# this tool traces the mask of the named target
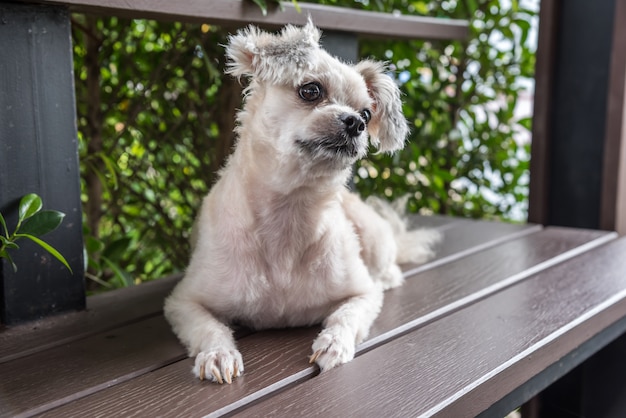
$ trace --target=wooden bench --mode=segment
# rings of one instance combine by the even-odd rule
[[[257,332],[239,330],[238,341],[247,371],[230,386],[197,381],[190,372],[192,364],[161,314],[162,300],[178,280],[178,276],[88,298],[88,311],[63,315],[7,329],[0,334],[0,416],[219,416],[235,414],[243,416],[474,416],[483,412],[488,416],[504,416],[626,330],[626,238],[618,239],[615,233],[580,229],[506,224],[438,217],[419,217],[414,222],[440,229],[446,235],[435,260],[421,266],[405,266],[406,284],[386,293],[383,311],[352,362],[320,375],[306,360],[319,327]]]

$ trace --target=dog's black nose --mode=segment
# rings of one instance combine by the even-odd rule
[[[345,113],[340,116],[341,121],[344,123],[347,134],[352,137],[355,137],[359,135],[364,131],[365,127],[365,123],[363,119],[359,116],[354,114]]]

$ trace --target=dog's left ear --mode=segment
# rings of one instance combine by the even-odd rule
[[[252,25],[229,38],[229,42],[226,48],[226,55],[228,59],[227,73],[239,78],[243,76],[255,77],[259,80],[277,84],[288,82],[298,82],[305,70],[310,70],[314,63],[311,57],[315,50],[319,49],[320,32],[309,19],[308,23],[303,27],[288,25],[278,34],[274,34],[263,31]]]
[[[387,75],[383,64],[375,61],[365,60],[355,65],[355,69],[362,75],[366,83],[368,91],[374,102],[371,119],[368,125],[368,129],[371,143],[378,148],[379,152],[392,152],[403,148],[409,131],[407,123],[402,112],[402,103],[400,97],[400,90],[392,78]]]

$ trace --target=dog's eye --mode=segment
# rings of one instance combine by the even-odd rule
[[[308,83],[304,85],[299,88],[299,95],[303,100],[308,101],[315,101],[321,98],[322,94],[322,90],[321,86],[317,83]]]
[[[371,119],[371,112],[369,109],[365,109],[361,111],[361,116],[364,120],[367,125]]]

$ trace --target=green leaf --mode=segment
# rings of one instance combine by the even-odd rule
[[[2,250],[1,252],[0,250],[0,258],[4,258],[8,260],[12,267],[14,272],[17,272],[17,267],[15,263],[13,261],[9,254],[6,250]]]
[[[89,279],[97,283],[106,288],[111,288],[113,287],[112,284],[105,281],[94,275],[89,273],[85,273],[85,276]]]
[[[527,118],[522,118],[517,121],[518,124],[522,126],[529,131],[532,130],[532,118],[530,117],[525,117]]]
[[[0,236],[0,242],[5,249],[19,249],[19,246],[12,241],[5,237],[1,235]]]
[[[42,206],[42,200],[37,194],[32,193],[30,194],[24,195],[20,201],[19,210],[19,223],[29,218],[41,210]]]
[[[90,235],[85,238],[85,247],[89,254],[93,254],[97,253],[101,251],[105,248],[105,244],[100,240]]]
[[[265,0],[252,0],[254,3],[258,5],[262,12],[263,16],[266,16],[267,14],[267,5]]]
[[[44,241],[32,235],[28,234],[16,234],[16,237],[25,238],[29,239],[34,242],[40,246],[52,255],[59,261],[73,274],[72,270],[65,258],[54,248]]]
[[[110,177],[113,184],[113,189],[117,189],[118,187],[118,181],[115,162],[109,157],[103,153],[99,153],[98,155],[105,165]],[[103,177],[102,175],[101,180],[101,182]]]
[[[4,218],[0,212],[0,223],[2,226],[4,230],[5,235],[8,239],[9,235],[9,234],[5,219]]]
[[[102,259],[113,271],[117,277],[119,282],[125,287],[132,286],[134,283],[132,277],[126,272],[118,265],[111,260],[103,256]]]
[[[99,179],[100,182],[103,187],[104,191],[103,189],[104,194],[110,194],[110,190],[108,184],[107,179],[103,172],[98,169],[94,163],[88,161],[87,163],[91,169],[96,175]]]
[[[23,234],[27,234],[36,236],[40,236],[55,230],[62,222],[65,214],[61,212],[53,210],[46,210],[37,213],[30,218],[25,222],[21,226],[17,232]]]
[[[427,15],[429,10],[428,5],[428,3],[424,1],[417,1],[412,3],[413,6],[416,12],[421,15]]]
[[[133,240],[129,237],[124,237],[110,243],[103,252],[102,255],[107,258],[113,260],[117,260],[123,257],[123,256],[128,250]]]

